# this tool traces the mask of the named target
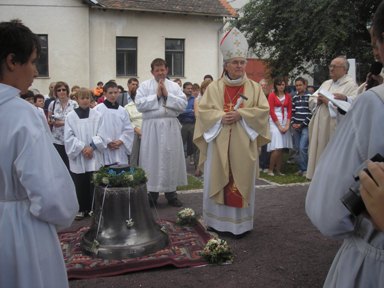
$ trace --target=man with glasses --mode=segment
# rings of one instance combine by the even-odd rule
[[[309,126],[309,152],[307,174],[307,178],[311,179],[314,173],[316,166],[321,155],[335,130],[338,120],[341,116],[336,107],[324,96],[316,92],[315,93],[319,96],[310,98],[310,108],[314,109],[312,117]],[[358,87],[354,80],[348,75],[349,64],[345,56],[338,56],[332,60],[329,66],[329,74],[331,79],[327,80],[321,85],[319,90],[322,89],[326,90],[332,93],[336,99],[342,100],[350,102],[356,97]]]
[[[237,239],[253,229],[253,225],[255,201],[255,177],[258,172],[258,148],[269,142],[269,107],[268,102],[259,84],[247,78],[245,71],[247,61],[248,43],[243,34],[238,29],[234,28],[225,35],[220,44],[220,48],[224,59],[224,72],[222,77],[209,85],[199,103],[199,111],[195,127],[194,141],[200,150],[200,166],[204,165],[203,219],[206,225],[219,232],[231,232]]]

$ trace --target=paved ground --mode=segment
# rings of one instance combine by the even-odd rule
[[[193,288],[216,287],[228,288],[233,287],[263,287],[276,288],[321,287],[340,242],[323,237],[312,225],[306,216],[304,209],[305,196],[308,186],[304,185],[283,186],[269,185],[265,182],[257,180],[257,186],[254,230],[244,238],[234,239],[228,236],[219,236],[228,241],[235,254],[234,264],[221,266],[209,265],[201,267],[180,269],[168,267],[132,273],[114,277],[83,280],[73,280],[69,283],[71,288],[90,287],[189,287]],[[202,195],[201,191],[183,193],[179,197],[183,202],[185,207],[190,207],[200,214],[202,207]],[[160,218],[175,220],[175,215],[179,209],[167,206],[165,200],[161,194],[157,211]],[[75,225],[80,225],[79,221]]]

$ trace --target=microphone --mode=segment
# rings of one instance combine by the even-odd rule
[[[373,75],[378,75],[381,73],[383,66],[381,62],[375,61],[371,64],[370,70],[369,72]],[[366,90],[367,90],[380,84],[370,76],[367,81],[366,86]]]
[[[382,63],[377,61],[376,61],[372,63],[370,68],[370,72],[375,75],[379,75],[383,67]]]

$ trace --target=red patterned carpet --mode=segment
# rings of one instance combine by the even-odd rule
[[[75,231],[59,233],[59,237],[67,269],[69,279],[81,279],[101,277],[117,275],[135,271],[143,270],[160,267],[168,265],[172,265],[179,268],[184,267],[198,266],[208,264],[201,258],[200,253],[211,236],[199,223],[193,227],[183,226],[178,226],[173,222],[165,220],[160,220],[159,224],[164,225],[168,234],[170,242],[169,246],[152,254],[136,258],[127,258],[120,260],[107,260],[84,255],[79,245],[84,234],[90,227],[82,227]]]

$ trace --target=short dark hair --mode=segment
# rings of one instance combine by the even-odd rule
[[[104,84],[102,83],[104,82],[100,81],[98,83],[97,81],[97,86],[102,85]]]
[[[0,68],[5,61],[6,57],[10,54],[14,54],[13,61],[18,63],[23,64],[27,63],[35,48],[39,58],[41,47],[40,42],[38,36],[31,31],[28,27],[24,26],[20,20],[12,20],[9,22],[1,22],[0,25]],[[0,79],[2,77],[2,69],[0,69]]]
[[[378,7],[374,15],[373,20],[373,34],[380,43],[383,43],[384,41],[383,35],[382,35],[384,31],[384,1],[382,1]]]
[[[183,85],[183,89],[187,88],[185,87],[188,86],[192,86],[194,85],[190,82],[185,82]]]
[[[161,58],[158,58],[154,59],[151,63],[151,70],[153,71],[155,66],[165,66],[167,68],[168,66],[165,60]]]
[[[108,92],[106,91],[110,88],[117,88],[118,86],[116,82],[112,81],[108,81],[103,87],[103,91],[106,92]]]
[[[37,101],[37,99],[43,99],[44,101],[45,97],[41,94],[38,94],[34,95],[34,103],[38,102]]]
[[[130,84],[133,82],[138,82],[140,81],[136,78],[134,77],[130,77],[132,78],[129,78],[127,83]]]
[[[308,83],[308,82],[305,78],[300,76],[301,77],[297,77],[295,80],[295,84],[297,81],[300,81],[305,85],[309,84]]]
[[[21,94],[20,93],[20,97],[23,99],[32,98],[34,98],[34,94],[33,91],[29,90],[25,93]]]
[[[209,74],[205,75],[205,77],[204,75],[203,80],[207,79],[211,79],[213,82],[213,77]]]

